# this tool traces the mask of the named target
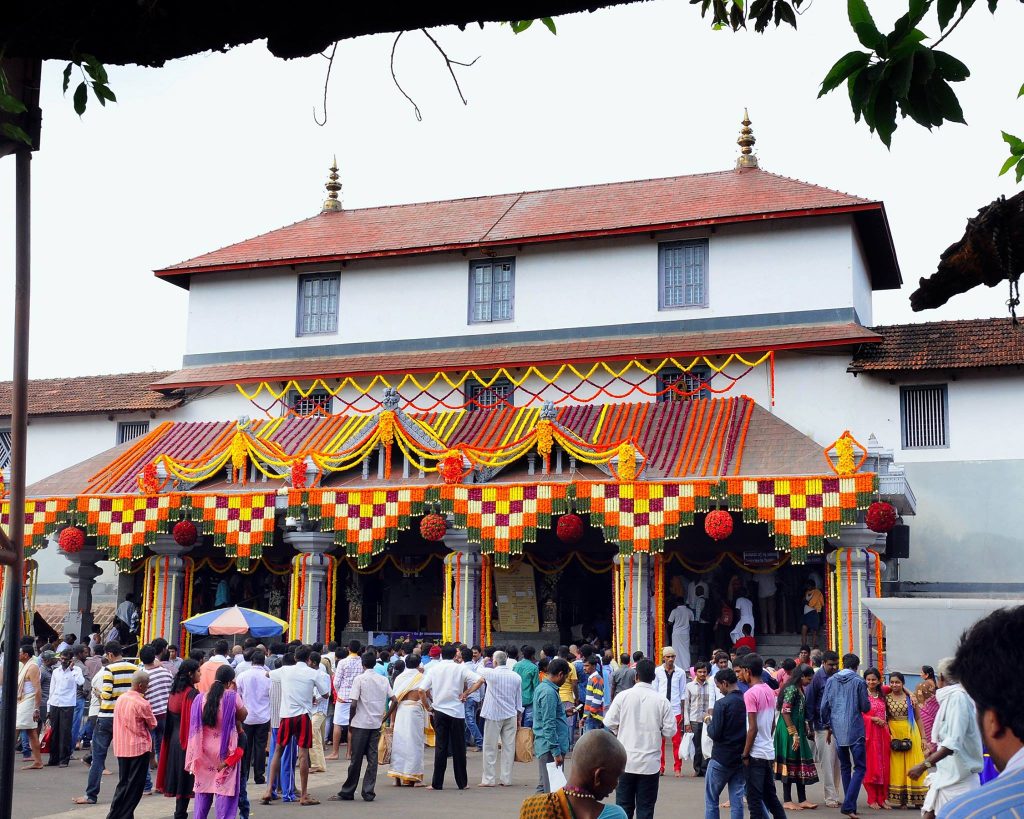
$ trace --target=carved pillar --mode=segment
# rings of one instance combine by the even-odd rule
[[[461,642],[471,645],[481,641],[480,625],[481,593],[481,568],[482,560],[479,544],[468,543],[466,530],[449,528],[444,539],[444,544],[453,551],[444,558],[446,570],[444,575],[448,588],[442,599],[449,601],[442,613],[444,623],[443,632],[448,641]]]
[[[613,633],[616,655],[623,653],[632,653],[638,650],[643,651],[647,657],[654,656],[652,617],[653,599],[652,587],[653,555],[638,552],[631,555],[616,555],[613,559],[612,579],[614,584],[613,595]]]
[[[284,533],[284,541],[299,553],[292,560],[294,573],[292,589],[298,592],[298,599],[289,600],[290,622],[290,637],[308,644],[327,641],[334,638],[328,632],[332,612],[328,610],[333,590],[333,562],[326,553],[334,546],[334,532],[295,532]]]
[[[97,565],[99,561],[107,559],[107,552],[96,548],[88,543],[81,551],[64,554],[70,564],[63,571],[69,578],[70,589],[69,610],[64,622],[63,633],[74,633],[84,640],[90,632],[94,623],[92,608],[93,603],[92,596],[95,581],[102,573],[102,569]]]
[[[181,621],[192,613],[183,610],[187,590],[190,560],[185,557],[194,547],[179,545],[171,534],[157,534],[155,543],[149,547],[153,555],[145,559],[144,592],[141,604],[141,614],[142,626],[139,639],[144,643],[161,636],[172,644],[180,642]]]
[[[856,525],[842,527],[837,550],[827,556],[828,564],[826,598],[828,603],[822,617],[819,641],[824,646],[827,632],[829,647],[842,654],[853,653],[860,657],[862,669],[870,666],[881,667],[884,661],[878,623],[865,604],[865,600],[879,595],[876,581],[880,572],[884,572],[884,563],[877,558],[884,546],[885,537],[868,529],[862,522]]]

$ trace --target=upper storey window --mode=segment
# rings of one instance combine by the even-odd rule
[[[665,242],[659,245],[659,309],[669,309],[708,306],[708,240]]]
[[[336,333],[338,328],[339,295],[339,274],[313,274],[300,277],[298,303],[297,336],[328,334]]]
[[[514,258],[475,260],[470,264],[469,285],[469,323],[481,323],[513,320],[514,309]]]

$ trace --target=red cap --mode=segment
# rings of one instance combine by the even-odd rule
[[[428,653],[431,658],[440,657],[441,655],[441,648],[436,645],[432,645]]]

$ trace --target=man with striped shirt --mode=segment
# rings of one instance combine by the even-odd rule
[[[139,658],[148,675],[148,685],[145,696],[150,705],[157,724],[153,732],[154,753],[158,758],[163,736],[170,690],[173,680],[169,671],[158,661],[156,649],[151,645],[144,645],[139,652]],[[147,772],[146,784],[144,795],[152,795],[152,781],[150,776]]]
[[[516,733],[523,710],[523,679],[513,668],[507,665],[507,653],[496,650],[493,657],[494,669],[479,667],[476,672],[480,678],[460,696],[463,702],[486,682],[487,686],[479,715],[485,719],[483,746],[483,765],[481,787],[508,786],[512,785],[512,770],[514,761]],[[501,760],[500,771],[495,782],[498,765],[498,748],[499,738],[501,743]]]
[[[584,707],[585,722],[583,730],[586,731],[598,728],[603,728],[604,712],[604,677],[596,654],[591,654],[584,659],[584,672],[586,676],[586,689]]]
[[[123,659],[121,644],[113,639],[103,647],[108,663],[101,673],[101,681],[99,686],[100,706],[92,739],[92,757],[85,796],[73,800],[78,804],[96,804],[99,793],[108,750],[113,738],[114,711],[117,700],[131,689],[133,675],[137,669],[134,664]]]

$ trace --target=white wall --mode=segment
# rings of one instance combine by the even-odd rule
[[[722,226],[714,233],[695,231],[631,237],[512,248],[508,254],[516,256],[514,320],[470,325],[467,321],[469,258],[458,253],[352,262],[340,270],[340,306],[337,334],[296,337],[297,274],[293,269],[206,274],[192,277],[186,354],[310,346],[665,321],[849,307],[869,302],[865,273],[856,253],[851,219],[841,216]],[[658,243],[683,238],[709,238],[709,305],[705,308],[658,310]]]

